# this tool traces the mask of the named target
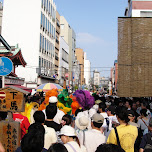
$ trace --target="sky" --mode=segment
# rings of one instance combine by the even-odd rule
[[[101,76],[105,76],[106,77],[110,76],[110,67],[113,67],[114,63],[114,62],[117,58],[117,54],[118,50],[117,48],[118,44],[117,38],[118,32],[118,17],[122,17],[124,16],[125,8],[126,8],[128,4],[128,0],[54,0],[55,3],[58,11],[60,15],[65,17],[71,27],[72,27],[76,34],[76,47],[78,48],[82,48],[87,54],[87,59],[90,60],[91,64],[91,72],[96,69],[99,71]]]
[[[76,34],[76,47],[78,48],[82,48],[86,53],[87,51],[87,59],[89,59],[91,63],[91,70],[92,72],[95,68],[99,71],[101,76],[105,76],[106,77],[110,76],[110,67],[114,66],[114,62],[117,58],[117,54],[118,50],[117,48],[118,44],[117,38],[118,32],[118,17],[123,17],[124,15],[125,9],[128,5],[128,0],[54,0],[55,3],[58,11],[61,16],[64,16],[70,25],[74,30]]]

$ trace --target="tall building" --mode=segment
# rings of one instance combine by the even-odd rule
[[[57,10],[56,13],[56,34],[55,49],[55,73],[58,74],[60,73],[58,73],[59,69],[59,55],[60,43],[59,38],[60,40],[60,16]]]
[[[64,39],[69,46],[69,82],[70,86],[72,86],[73,80],[73,67],[76,61],[75,60],[75,56],[76,40],[76,35],[74,31],[70,26],[69,24],[64,17],[65,16],[60,16],[60,28],[61,32],[60,36]]]
[[[81,86],[85,84],[84,73],[84,54],[83,49],[79,48],[76,48],[75,52],[77,57],[78,62],[79,60],[80,69],[81,69],[80,71],[81,75],[80,73],[81,76],[80,78],[81,82],[80,80],[81,84],[80,82]]]
[[[130,17],[152,17],[152,0],[128,0],[128,6],[125,11],[125,16]]]
[[[69,47],[65,40],[61,37],[60,36],[59,42],[60,40],[60,44],[59,57],[59,70],[58,68],[59,77],[60,85],[63,86],[64,84],[64,82],[67,78],[68,80],[69,75],[68,70],[69,72]]]
[[[96,70],[94,70],[93,73],[93,77],[94,85],[95,85],[99,86],[100,84],[100,72],[99,72]]]
[[[85,84],[89,87],[90,83],[91,79],[90,81],[91,77],[91,64],[89,60],[87,60],[87,56],[85,51],[84,54],[84,72]]]
[[[17,44],[22,48],[22,52],[26,62],[27,62],[27,66],[25,68],[19,67],[16,70],[17,76],[24,77],[26,82],[33,82],[38,85],[49,82],[55,82],[53,76],[55,73],[54,69],[55,55],[55,49],[56,27],[56,6],[53,0],[34,0],[30,1],[24,0],[5,0],[4,3],[3,11],[2,34],[7,40],[10,45]]]

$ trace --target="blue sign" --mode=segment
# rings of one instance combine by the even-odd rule
[[[13,68],[13,64],[11,60],[9,58],[5,57],[0,57],[0,76],[5,76],[10,74]]]

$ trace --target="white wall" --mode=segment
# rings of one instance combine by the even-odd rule
[[[69,70],[69,64],[63,60],[62,59],[62,47],[69,55],[69,47],[65,40],[61,37],[59,39],[60,43],[59,56],[59,73],[58,71],[59,75],[59,78],[60,80],[62,75],[61,70],[62,68],[60,67],[63,67]]]
[[[37,76],[36,71],[36,67],[38,67],[39,42],[40,34],[40,26],[41,0],[5,0],[4,3],[3,15],[2,28],[2,35],[10,45],[14,46],[18,43],[20,48],[21,48],[24,59],[27,63],[27,68],[19,67],[16,70],[16,74],[20,77],[24,77],[26,82],[27,81],[34,81]]]

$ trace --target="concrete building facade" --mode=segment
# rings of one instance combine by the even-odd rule
[[[73,67],[76,62],[75,57],[76,40],[76,35],[73,29],[71,28],[69,24],[64,17],[65,16],[60,16],[60,26],[61,34],[60,34],[61,36],[66,42],[69,46],[69,85],[71,89],[73,88],[71,88],[73,81]]]
[[[96,70],[95,69],[93,73],[93,77],[94,85],[95,85],[99,86],[100,84],[100,73]]]
[[[3,15],[2,30],[2,34],[7,40],[10,45],[17,44],[22,48],[22,51],[25,61],[26,59],[27,65],[25,68],[19,67],[16,70],[17,75],[25,78],[25,81],[29,82],[33,82],[38,85],[49,82],[54,82],[53,74],[55,74],[54,70],[55,54],[55,49],[56,27],[56,6],[53,0],[33,0],[29,2],[26,0],[9,0],[5,1],[4,0]]]
[[[130,17],[152,17],[152,0],[128,0],[128,6],[125,11],[125,16]]]
[[[67,77],[68,80],[69,73],[68,75],[69,67],[69,47],[65,40],[64,40],[61,36],[59,40],[60,42],[59,57],[59,66],[58,70],[59,76],[58,75],[59,79],[59,83],[62,87],[64,83],[64,81]]]
[[[58,74],[59,68],[59,55],[60,43],[59,39],[60,41],[60,16],[57,10],[56,12],[56,36],[55,40],[56,38],[55,45],[55,75],[56,73],[58,76],[59,72]]]
[[[78,62],[79,60],[80,69],[80,73],[81,77],[80,75],[80,80],[81,84],[80,82],[81,86],[85,84],[84,73],[84,54],[83,49],[80,48],[76,48],[75,52]]]
[[[87,86],[88,88],[90,85],[90,83],[91,79],[90,81],[91,77],[91,63],[88,59],[87,61],[87,56],[85,51],[84,54],[84,73],[85,83]]]

